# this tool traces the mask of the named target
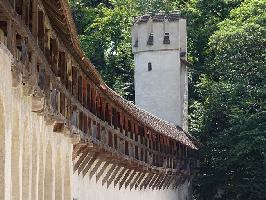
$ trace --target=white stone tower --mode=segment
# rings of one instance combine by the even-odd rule
[[[148,14],[135,18],[132,30],[132,45],[135,61],[135,103],[141,108],[152,113],[157,116],[182,128],[187,131],[187,107],[188,101],[187,94],[188,86],[186,60],[187,44],[186,19],[182,18],[179,11],[175,11],[167,14],[161,12],[157,14]]]

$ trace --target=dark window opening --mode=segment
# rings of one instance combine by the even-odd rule
[[[65,95],[62,93],[60,93],[60,109],[59,109],[61,114],[64,116],[65,116]],[[79,124],[80,126],[80,123]]]
[[[82,131],[83,131],[83,113],[81,112],[79,112],[79,121],[78,119],[79,124],[78,128]]]
[[[17,13],[17,14],[22,15],[22,11],[23,1],[19,0],[16,0],[15,3],[15,9]]]
[[[81,104],[82,102],[82,78],[80,75],[78,78],[78,100]]]
[[[135,158],[138,159],[139,159],[138,148],[139,147],[135,146]]]
[[[153,45],[154,36],[153,33],[150,33],[147,43],[147,45]]]
[[[169,33],[165,33],[164,36],[163,44],[170,44],[170,38]]]
[[[110,132],[108,132],[108,145],[111,147],[113,147],[113,140],[112,133]]]
[[[152,69],[152,65],[150,61],[148,64],[148,71],[151,71]]]
[[[87,117],[84,113],[83,118],[83,122],[84,120],[83,127],[84,127],[83,130],[84,133],[87,134],[88,127],[88,123],[87,120],[88,122]]]
[[[43,50],[44,46],[44,36],[45,34],[44,15],[43,11],[39,10],[38,13],[38,43],[39,47]]]
[[[138,142],[138,136],[139,135],[135,134],[135,141]]]
[[[89,83],[87,85],[87,109],[90,110],[91,110],[91,95],[90,97],[91,91],[91,87]]]
[[[77,81],[78,77],[76,68],[72,66],[72,93],[77,99]]]
[[[118,138],[116,134],[114,134],[114,147],[117,151],[118,147]]]
[[[19,62],[22,58],[21,54],[22,52],[22,40],[23,40],[21,36],[22,35],[16,34],[16,46],[17,52],[16,57]]]
[[[125,154],[128,155],[129,155],[129,145],[127,141],[125,141]]]
[[[118,114],[116,110],[114,109],[112,109],[112,124],[116,130],[117,128],[118,122],[118,118],[117,114]]]
[[[105,118],[107,121],[110,126],[111,124],[111,119],[109,113],[109,105],[110,104],[106,103],[105,112]]]
[[[144,159],[144,153],[142,148],[140,151],[140,160],[143,161]]]
[[[134,44],[134,47],[138,47],[138,40],[136,40]]]
[[[27,2],[27,6],[26,4],[23,9],[24,15],[24,20],[26,25],[29,26],[29,16],[30,6],[31,2]]]
[[[51,38],[50,43],[50,50],[51,48],[50,54],[51,58],[52,70],[55,74],[57,74],[58,66],[58,44],[56,39]]]
[[[82,83],[82,92],[83,96],[82,94],[83,98],[83,105],[86,109],[87,107],[87,83],[86,79],[83,78]]]
[[[181,50],[180,55],[180,57],[185,57],[186,55],[186,51]]]
[[[66,56],[65,52],[60,52],[59,55],[59,62],[58,73],[58,77],[62,78],[61,79],[61,81],[66,87],[67,83],[67,65]]]
[[[29,16],[28,22],[30,31],[32,32],[33,31],[32,27],[33,19],[33,4],[32,0],[30,0],[29,7],[29,13],[28,18]]]
[[[5,21],[0,21],[0,41],[3,43],[7,46],[7,22]]]

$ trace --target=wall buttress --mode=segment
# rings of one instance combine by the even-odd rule
[[[23,133],[24,133],[23,143],[22,160],[22,199],[25,200],[30,199],[30,170],[29,172],[30,168],[30,135],[28,125],[28,118],[26,118],[24,122],[25,122],[24,129]]]

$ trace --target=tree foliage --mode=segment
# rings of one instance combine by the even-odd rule
[[[213,33],[210,37],[206,52],[208,56],[205,67],[207,72],[200,77],[200,82],[196,85],[199,96],[199,100],[195,100],[195,108],[201,107],[199,112],[194,108],[194,131],[198,133],[205,145],[203,152],[203,159],[202,173],[199,179],[199,194],[202,199],[211,199],[215,195],[221,199],[232,199],[236,200],[249,199],[259,200],[266,199],[266,173],[262,173],[266,171],[266,133],[265,129],[266,125],[265,94],[265,69],[266,55],[265,51],[266,41],[266,29],[265,24],[266,20],[266,16],[265,12],[266,8],[265,0],[244,1],[239,7],[230,11],[228,18],[218,24],[218,30]],[[199,116],[200,121],[196,120]]]
[[[156,12],[162,10],[168,11],[180,9],[187,18],[188,24],[188,60],[193,64],[189,71],[189,88],[190,132],[205,145],[201,150],[201,170],[194,182],[194,199],[210,200],[214,199],[239,200],[261,200],[266,199],[266,142],[265,79],[266,75],[265,71],[266,23],[266,0],[190,0],[186,1],[180,0],[71,0],[72,9],[83,50],[101,73],[108,85],[129,100],[134,100],[134,83],[133,79],[134,69],[133,56],[131,52],[131,38],[130,33],[132,17],[148,12]]]
[[[132,15],[134,13],[134,9],[127,5],[131,5],[131,0],[109,1],[105,0],[101,1],[87,1],[72,1],[75,21],[76,20],[78,32],[79,32],[81,45],[86,54],[91,60],[102,75],[107,84],[119,93],[129,100],[134,100],[134,83],[133,79],[134,69],[133,56],[131,52],[131,38],[130,34]]]

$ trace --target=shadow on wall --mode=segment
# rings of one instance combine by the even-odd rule
[[[4,153],[5,147],[5,130],[4,121],[4,117],[3,112],[4,114],[4,108],[2,102],[1,95],[0,98],[0,199],[4,199],[5,191],[5,179],[4,175],[5,175],[4,171],[5,161]]]
[[[19,134],[20,130],[19,123],[19,113],[17,109],[15,109],[13,113],[12,120],[12,135],[11,154],[11,174],[12,188],[11,186],[12,194],[12,200],[15,200],[20,199],[20,167],[19,163],[20,151],[20,139]]]

